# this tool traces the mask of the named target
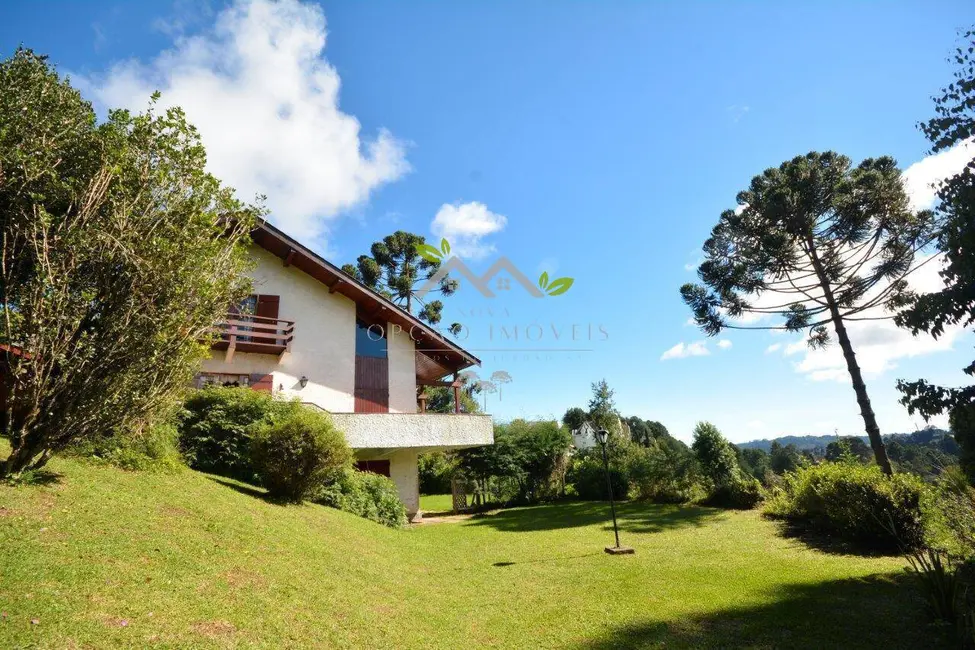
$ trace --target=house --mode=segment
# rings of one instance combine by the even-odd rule
[[[326,410],[355,452],[358,468],[392,478],[412,520],[419,515],[417,455],[434,450],[451,450],[494,443],[491,416],[461,414],[458,406],[453,414],[425,413],[425,386],[446,386],[453,389],[457,406],[458,372],[481,363],[477,358],[383,296],[351,278],[341,270],[270,224],[262,223],[252,232],[250,252],[256,265],[250,273],[255,294],[231,311],[218,326],[220,335],[197,378],[197,385],[212,383],[246,385],[284,399],[296,398],[309,407]]]
[[[596,430],[589,421],[584,421],[582,426],[571,431],[573,446],[578,450],[588,450],[597,447],[598,443],[596,436]]]
[[[596,436],[596,428],[587,420],[578,428],[571,430],[573,445],[577,450],[588,450],[597,447],[599,443]],[[618,429],[614,430],[610,424],[610,435],[620,435],[625,439],[630,439],[631,436],[629,427],[621,418],[617,417],[617,423]]]

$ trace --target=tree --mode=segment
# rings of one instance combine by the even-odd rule
[[[619,432],[619,415],[616,409],[613,390],[609,388],[608,384],[604,379],[592,384],[593,395],[589,403],[588,419],[596,429],[605,429],[611,432]]]
[[[416,288],[431,278],[440,267],[440,261],[435,258],[430,259],[420,256],[418,248],[427,244],[423,236],[401,231],[396,232],[371,245],[371,255],[360,255],[355,265],[349,264],[343,265],[342,270],[347,274],[402,306],[412,314],[416,303],[421,307],[415,314],[422,320],[434,325],[441,321],[443,304],[440,300],[423,301],[416,295]],[[438,288],[431,291],[446,297],[454,293],[458,285],[457,281],[445,276],[440,281]],[[451,333],[458,334],[461,326],[455,322],[450,328]]]
[[[899,308],[912,298],[906,278],[922,264],[916,253],[932,241],[934,224],[932,212],[911,210],[896,162],[891,158],[866,159],[854,168],[848,158],[832,152],[810,153],[786,162],[753,178],[748,189],[737,194],[739,209],[724,211],[703,248],[705,259],[697,272],[704,285],[686,284],[680,289],[683,299],[692,308],[696,323],[711,337],[726,328],[806,330],[810,347],[823,347],[829,344],[831,324],[843,353],[864,424],[879,466],[890,475],[891,467],[847,329],[847,322],[890,317],[882,312]],[[747,326],[735,320],[745,315],[783,318],[783,324]]]
[[[506,425],[499,425],[498,429],[513,437],[514,445],[518,452],[519,474],[519,496],[522,500],[533,501],[549,496],[554,496],[556,491],[550,488],[551,480],[560,460],[568,450],[571,444],[571,436],[569,432],[558,427],[556,421],[536,421],[532,422],[521,419],[516,419]]]
[[[655,440],[649,429],[647,422],[636,416],[625,418],[625,422],[630,432],[630,437],[633,442],[645,447],[651,447],[655,445]]]
[[[565,413],[562,419],[562,423],[571,431],[581,428],[588,418],[586,411],[578,407],[570,407]]]
[[[487,395],[490,393],[494,393],[498,392],[498,387],[493,382],[485,380],[481,380],[476,383],[475,387],[477,391],[483,394],[484,404],[484,410],[487,411]]]
[[[106,122],[98,125],[93,109],[42,57],[22,48],[0,65],[0,287],[0,342],[6,343],[0,363],[9,377],[5,428],[13,450],[0,467],[0,475],[14,476],[43,466],[51,455],[73,442],[108,436],[156,421],[172,408],[208,353],[212,326],[248,291],[246,245],[254,213],[233,198],[233,191],[205,172],[206,155],[197,133],[179,109],[134,115],[126,111],[111,111]]]
[[[871,450],[861,438],[855,437],[844,437],[842,439],[829,443],[825,450],[825,459],[834,462],[849,458],[861,463],[868,462],[871,454]]]
[[[731,486],[740,478],[740,469],[734,448],[713,424],[706,422],[701,422],[696,425],[693,433],[694,439],[692,449],[701,467],[702,472],[708,477],[714,486]]]
[[[939,185],[937,212],[942,216],[944,224],[937,241],[937,247],[946,263],[940,273],[945,285],[940,291],[919,296],[895,319],[898,325],[910,329],[915,335],[923,331],[937,338],[944,332],[946,326],[958,324],[968,328],[975,322],[975,199],[975,157],[960,172]],[[953,58],[958,67],[953,80],[934,100],[937,116],[919,126],[932,144],[931,153],[937,153],[970,140],[975,134],[975,29],[961,34],[967,44],[956,49]],[[957,388],[936,386],[922,379],[910,382],[898,380],[898,388],[903,394],[901,401],[912,414],[916,412],[927,418],[958,408],[975,408],[975,385]],[[975,375],[975,361],[963,370],[970,376]],[[958,419],[967,419],[966,414],[959,414]]]
[[[769,455],[762,449],[752,448],[741,449],[740,464],[743,470],[754,478],[764,481],[767,473],[771,471],[771,467]]]
[[[772,441],[770,448],[770,465],[773,472],[780,475],[785,473],[794,471],[804,464],[802,458],[794,444],[782,445],[777,441]]]
[[[455,412],[454,397],[454,393],[452,388],[438,386],[436,387],[428,387],[424,390],[428,398],[427,405],[427,412],[449,414]],[[460,406],[460,412],[468,414],[478,414],[482,412],[476,400],[467,390],[459,390]]]
[[[970,483],[975,486],[975,407],[967,405],[959,405],[952,410],[949,420],[952,433],[959,447],[959,463]]]
[[[513,381],[509,373],[503,370],[499,370],[492,373],[490,379],[498,387],[499,401],[503,400],[502,390],[504,385],[512,382]]]

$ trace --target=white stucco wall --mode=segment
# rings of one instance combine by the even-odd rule
[[[419,493],[417,452],[413,450],[401,450],[390,456],[390,478],[396,485],[400,498],[406,507],[408,515],[412,520],[419,509]]]
[[[461,448],[482,445],[493,444],[493,422],[489,415],[462,415],[427,413],[400,414],[388,413],[361,414],[345,413],[332,413],[332,419],[336,427],[343,432],[350,447],[365,449],[421,448],[425,450]]]
[[[355,331],[356,306],[353,301],[338,293],[329,293],[327,286],[294,267],[285,267],[281,259],[257,246],[252,246],[251,253],[257,265],[250,273],[256,294],[280,295],[279,318],[295,321],[294,337],[290,351],[279,360],[277,356],[236,352],[230,364],[224,362],[225,352],[215,351],[203,366],[203,372],[236,373],[272,373],[274,377],[274,394],[284,398],[298,397],[301,401],[315,404],[329,411],[350,412],[354,410]],[[303,390],[298,383],[303,375],[310,379]]]
[[[391,323],[387,323],[387,329],[389,376],[389,413],[413,413],[417,412],[415,343],[407,332]]]

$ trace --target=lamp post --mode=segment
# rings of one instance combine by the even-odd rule
[[[607,484],[607,488],[611,507],[612,516],[615,540],[615,546],[611,547],[605,547],[605,551],[610,555],[634,554],[635,550],[630,547],[624,547],[620,545],[617,520],[615,508],[615,504],[612,486],[607,449],[609,432],[605,429],[598,429],[595,435],[601,447]]]

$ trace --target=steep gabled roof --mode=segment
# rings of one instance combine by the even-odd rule
[[[481,363],[478,358],[449,340],[440,333],[382,295],[356,280],[322,257],[301,244],[274,226],[262,220],[252,232],[251,237],[255,243],[281,259],[285,266],[293,266],[326,285],[331,293],[339,293],[354,301],[359,309],[375,321],[390,322],[399,325],[407,335],[411,333],[416,340],[417,362],[417,376],[428,379],[436,379],[450,373]]]

